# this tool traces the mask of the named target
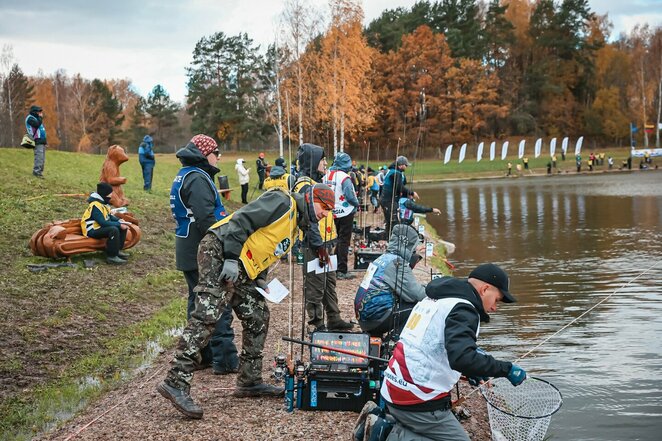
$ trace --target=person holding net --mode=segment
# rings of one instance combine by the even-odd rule
[[[463,374],[475,384],[481,383],[491,377],[505,377],[515,386],[521,384],[526,378],[526,372],[521,367],[506,361],[497,360],[478,348],[476,342],[479,331],[479,322],[489,322],[489,312],[496,312],[498,302],[512,303],[517,301],[509,291],[509,278],[505,271],[495,264],[483,264],[474,269],[467,279],[445,277],[433,280],[426,287],[426,297],[415,306],[406,324],[385,371],[381,394],[386,403],[388,411],[397,423],[388,437],[389,441],[416,439],[454,441],[469,441],[469,437],[451,411],[450,391]]]

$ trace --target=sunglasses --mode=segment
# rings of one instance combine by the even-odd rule
[[[220,152],[219,150],[215,150],[210,153],[213,154],[218,158],[219,156],[220,158]]]

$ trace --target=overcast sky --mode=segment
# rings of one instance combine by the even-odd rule
[[[195,44],[202,37],[222,30],[227,36],[244,32],[264,47],[274,39],[274,29],[283,8],[283,0],[91,0],[0,0],[0,47],[8,44],[13,47],[15,59],[26,74],[34,75],[41,71],[48,75],[61,68],[71,75],[79,73],[86,78],[130,78],[139,94],[146,95],[156,83],[163,85],[174,100],[183,101],[186,91],[185,68],[189,65]],[[589,0],[591,10],[601,15],[607,13],[614,24],[614,36],[623,31],[628,31],[638,23],[646,22],[653,26],[662,24],[662,0]],[[379,16],[383,10],[401,6],[410,8],[417,0],[363,0],[366,23]],[[310,0],[324,10],[327,0]]]

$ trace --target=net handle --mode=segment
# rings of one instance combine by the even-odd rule
[[[559,411],[562,405],[563,401],[563,397],[561,391],[554,385],[548,381],[540,378],[531,376],[527,379],[539,381],[545,383],[555,389],[559,395],[559,402],[555,410],[551,412],[544,415],[538,416],[523,416],[514,414],[511,412],[506,411],[498,407],[491,402],[486,395],[484,391],[487,387],[487,386],[479,388],[484,398],[489,405],[500,412],[518,418],[534,420],[539,419],[550,417],[554,414]]]

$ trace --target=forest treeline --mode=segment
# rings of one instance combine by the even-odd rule
[[[176,103],[159,84],[144,98],[135,93],[130,79],[87,79],[60,70],[51,75],[26,76],[15,61],[11,47],[3,48],[0,63],[0,146],[18,146],[28,108],[34,103],[44,107],[49,147],[72,151],[97,152],[116,142],[134,151],[144,133],[153,135],[157,151],[172,151],[196,131],[214,136],[225,149],[263,149],[314,142],[336,150],[375,148],[382,152],[420,147],[420,154],[439,153],[447,144],[524,137],[585,136],[592,145],[628,145],[632,134],[639,145],[660,147],[659,126],[662,114],[662,27],[643,24],[613,39],[610,18],[592,13],[587,0],[458,0],[420,1],[410,8],[386,10],[366,27],[360,0],[331,0],[324,11],[303,0],[286,0],[275,43],[261,49],[246,33],[233,36],[220,32],[201,38],[193,49],[192,63],[187,67],[188,92],[185,103]],[[631,122],[638,129],[631,134]]]

